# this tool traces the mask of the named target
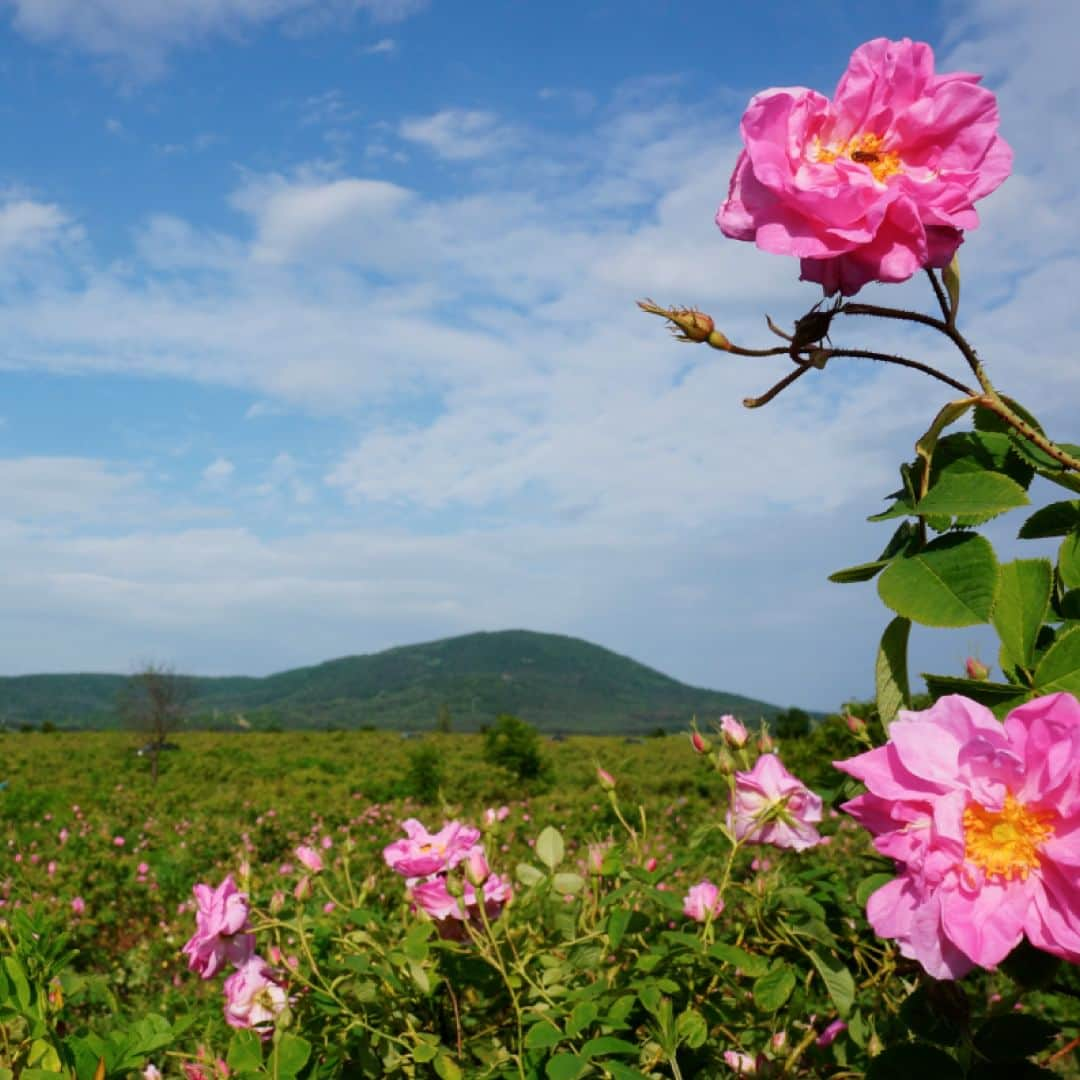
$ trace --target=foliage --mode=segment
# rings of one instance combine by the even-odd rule
[[[519,781],[536,781],[544,778],[545,764],[541,751],[538,732],[528,723],[510,714],[502,714],[484,734],[484,757],[489,763],[507,770]]]
[[[442,752],[432,744],[421,744],[409,756],[406,784],[408,794],[422,803],[431,804],[437,801],[445,780]]]

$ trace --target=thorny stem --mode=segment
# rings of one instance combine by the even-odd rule
[[[976,392],[964,384],[927,364],[906,357],[869,350],[867,349],[825,349],[828,358],[841,357],[871,359],[894,364],[922,372],[945,383],[969,397],[974,397]]]
[[[927,267],[925,271],[930,281],[943,316],[946,322],[950,324],[953,322],[953,315],[949,301],[940,281],[931,268]]]
[[[814,366],[807,363],[799,366],[760,396],[744,398],[742,404],[748,408],[759,408],[769,403],[780,393]]]

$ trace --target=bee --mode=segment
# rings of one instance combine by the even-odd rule
[[[851,160],[855,162],[869,165],[879,163],[881,159],[878,153],[858,150],[851,153]]]

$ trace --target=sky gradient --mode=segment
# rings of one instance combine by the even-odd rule
[[[1001,100],[1003,134],[1017,152],[1014,176],[985,203],[963,249],[962,321],[1000,386],[1032,407],[1052,435],[1076,441],[1080,111],[1080,7],[1066,0],[742,5],[634,0],[592,3],[422,0],[0,0],[0,67],[5,137],[0,198],[0,673],[131,670],[150,659],[198,674],[254,674],[476,630],[522,628],[579,635],[694,684],[822,710],[871,692],[875,643],[888,618],[872,586],[830,586],[829,571],[877,556],[890,530],[864,521],[896,485],[896,466],[944,400],[935,383],[900,371],[837,365],[754,413],[739,402],[775,382],[782,368],[676,344],[633,304],[640,297],[701,306],[740,344],[769,343],[763,314],[790,324],[820,293],[798,279],[797,263],[723,238],[712,222],[738,151],[738,120],[751,94],[773,85],[806,85],[831,94],[853,48],[873,36],[912,37],[934,45],[940,70],[980,71]],[[913,669],[957,673],[971,652],[995,659],[986,633],[915,630]],[[929,336],[884,329],[871,342],[961,370]],[[863,291],[868,300],[929,307],[926,282]],[[1019,519],[992,530],[1007,556]]]

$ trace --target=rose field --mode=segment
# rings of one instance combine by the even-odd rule
[[[688,716],[679,735],[547,739],[514,714],[485,717],[481,734],[453,734],[448,705],[420,738],[369,730],[201,732],[186,728],[175,700],[160,693],[152,743],[114,732],[1,732],[0,1079],[355,1077],[683,1080],[729,1076],[1003,1080],[1080,1076],[1080,499],[1080,445],[1054,440],[1030,411],[991,381],[991,340],[984,358],[961,328],[960,244],[980,222],[974,205],[1009,180],[1014,156],[999,132],[998,101],[974,73],[938,72],[928,44],[877,38],[856,49],[831,98],[800,86],[766,90],[752,97],[739,127],[743,143],[715,222],[724,236],[788,258],[821,297],[787,328],[762,318],[763,347],[734,343],[702,309],[641,299],[638,306],[704,355],[760,373],[773,361],[784,373],[744,405],[762,409],[803,379],[828,378],[842,361],[933,384],[936,412],[911,422],[912,453],[869,520],[885,525],[880,554],[831,574],[836,584],[874,583],[888,618],[875,654],[873,701],[849,703],[818,723],[746,715]],[[996,636],[992,661],[911,680],[910,634],[971,627]],[[865,287],[911,282],[928,310],[851,299]],[[1000,557],[984,528],[1001,544],[1017,541],[1027,557]],[[813,663],[816,644],[775,664]],[[887,350],[860,335],[885,325]],[[931,339],[939,351],[896,352]]]

